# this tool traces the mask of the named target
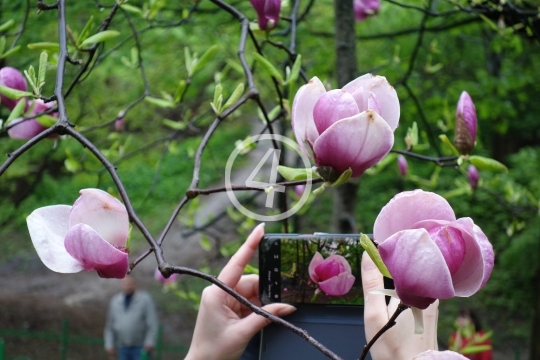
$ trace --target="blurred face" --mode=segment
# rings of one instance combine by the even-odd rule
[[[126,276],[122,281],[121,286],[123,293],[127,295],[131,295],[135,292],[136,288],[136,284],[134,278],[130,276]]]
[[[457,319],[457,323],[460,328],[464,328],[470,325],[471,323],[471,318],[468,316],[458,316]]]

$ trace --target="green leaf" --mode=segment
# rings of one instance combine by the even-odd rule
[[[508,168],[503,164],[493,159],[479,156],[472,155],[474,156],[469,156],[469,161],[478,168],[484,170],[495,172],[508,172]]]
[[[35,43],[29,44],[26,46],[30,49],[35,50],[42,50],[54,52],[59,52],[60,48],[60,47],[59,43],[47,42],[38,42],[40,43]]]
[[[26,96],[33,96],[32,92],[22,91],[15,89],[10,88],[3,85],[0,85],[0,94],[5,96],[9,98],[10,99],[16,100]]]
[[[47,114],[46,114],[36,118],[35,120],[43,126],[48,128],[54,125],[58,120],[57,118]]]
[[[47,52],[43,51],[40,56],[39,64],[38,77],[37,85],[39,89],[41,91],[41,87],[45,84],[45,80],[47,65],[48,56]]]
[[[2,59],[6,58],[11,55],[17,52],[21,49],[21,45],[18,45],[16,46],[2,54],[0,57],[0,59]]]
[[[163,119],[162,122],[164,125],[175,130],[183,130],[185,129],[187,125],[183,122],[174,121],[169,119]]]
[[[418,130],[417,123],[413,122],[412,126],[408,128],[405,140],[407,147],[408,151],[409,150],[418,144]]]
[[[117,31],[113,30],[106,30],[98,33],[89,37],[83,41],[79,47],[79,48],[84,49],[85,49],[95,44],[107,41],[112,39],[115,38],[121,34]]]
[[[459,152],[451,142],[448,137],[444,134],[440,134],[439,137],[443,143],[444,144],[446,145],[453,155],[459,156]]]
[[[272,76],[282,84],[285,83],[281,74],[268,60],[258,53],[253,53],[255,60],[262,65],[265,70]]]
[[[232,94],[224,105],[223,104],[222,110],[224,110],[226,109],[235,103],[242,95],[244,91],[244,84],[242,83],[240,83],[233,92]]]
[[[187,84],[185,80],[183,79],[181,80],[180,80],[175,94],[174,101],[176,103],[180,102],[187,87]]]
[[[4,36],[0,37],[0,56],[3,55],[5,48],[6,42],[6,38],[7,37]]]
[[[6,121],[6,125],[10,124],[9,123],[15,119],[19,118],[24,111],[25,105],[26,105],[26,101],[24,99],[19,101],[18,102],[11,112],[7,120]]]
[[[184,50],[185,59],[185,63],[186,69],[188,73],[188,77],[191,77],[193,73],[193,62],[192,58],[191,53],[188,47],[185,47]]]
[[[497,24],[490,19],[484,15],[483,14],[479,14],[480,18],[486,22],[492,30],[496,31],[497,33],[499,30]]]
[[[339,176],[339,178],[331,185],[334,187],[341,185],[347,182],[350,178],[352,174],[352,170],[353,169],[349,168]]]
[[[387,268],[382,259],[378,250],[374,244],[368,236],[364,234],[361,234],[360,243],[361,245],[368,254],[375,264],[383,276],[390,278],[392,278]]]
[[[141,15],[142,17],[143,12],[141,8],[127,4],[123,4],[119,6],[126,11],[134,14]]]
[[[302,58],[300,54],[298,54],[293,65],[290,75],[288,78],[287,83],[293,83],[298,79],[299,73],[301,69],[301,64]]]
[[[278,172],[287,180],[290,181],[301,180],[305,180],[309,178],[310,175],[312,179],[317,178],[319,177],[313,172],[311,168],[291,168],[284,166],[279,165],[277,168]]]
[[[199,242],[201,246],[202,249],[206,251],[210,251],[212,249],[212,245],[208,237],[205,235],[201,233],[201,234]]]
[[[213,45],[208,49],[207,50],[196,63],[193,68],[193,73],[194,73],[203,68],[206,64],[214,55],[217,51],[218,50],[218,46],[217,45]]]
[[[94,16],[92,15],[84,27],[77,39],[76,44],[77,47],[80,47],[83,42],[88,38],[88,36],[92,29],[94,21]]]
[[[259,269],[249,264],[247,264],[244,269],[244,274],[254,274],[259,275]],[[293,264],[294,266],[294,263]]]
[[[6,22],[0,25],[0,32],[3,32],[7,30],[12,27],[15,23],[16,22],[12,19],[11,19]]]
[[[173,101],[157,98],[149,96],[146,96],[145,99],[148,102],[162,108],[174,108],[176,105]]]
[[[221,84],[217,84],[215,87],[214,97],[213,99],[213,103],[215,104],[217,103],[220,96],[222,96],[222,91],[223,89]]]

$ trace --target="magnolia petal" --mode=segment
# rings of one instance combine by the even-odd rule
[[[340,120],[328,128],[315,142],[313,148],[317,165],[322,166],[329,166],[341,173],[350,168],[353,170],[352,177],[357,177],[363,174],[364,171],[378,162],[391,150],[394,140],[393,132],[385,121],[374,110],[368,110],[352,117]]]
[[[23,122],[23,118],[16,119],[8,125],[12,126],[8,129],[8,135],[13,139],[31,139],[42,132],[47,129],[40,124],[34,119],[24,120]]]
[[[463,118],[468,129],[473,143],[474,143],[476,139],[477,127],[477,116],[475,106],[472,99],[469,94],[464,90],[460,96],[456,110],[456,118],[461,117]]]
[[[307,84],[302,86],[295,95],[291,115],[291,122],[292,128],[299,146],[307,154],[309,154],[305,146],[306,141],[312,145],[319,136],[313,117],[313,112],[315,105],[320,97],[327,92],[322,82],[317,77],[313,77]]]
[[[61,273],[75,273],[84,269],[81,263],[72,257],[67,251],[64,245],[64,238],[68,230],[68,221],[71,207],[66,205],[56,205],[39,208],[33,211],[26,219],[31,239],[37,253],[44,265],[53,271]]]
[[[70,255],[82,263],[83,268],[88,271],[97,270],[100,277],[109,278],[124,278],[128,269],[128,254],[116,248],[104,239],[93,229],[89,226],[81,223],[71,227],[66,235],[64,244],[67,251]]]
[[[325,281],[319,282],[318,286],[326,295],[331,296],[339,296],[344,295],[348,293],[352,287],[355,281],[355,277],[349,272],[343,272],[336,276],[331,278]]]
[[[22,91],[26,91],[27,89],[26,81],[22,73],[18,70],[14,68],[10,67],[4,67],[0,69],[0,85],[2,85],[14,89]],[[0,103],[5,106],[11,110],[16,106],[19,100],[11,99],[3,95],[0,95]],[[26,101],[24,98],[22,101]]]
[[[456,220],[454,212],[449,203],[442,197],[434,193],[421,190],[416,190],[399,193],[384,206],[375,221],[373,234],[375,241],[380,244],[393,234],[402,230],[409,229],[416,223],[423,220],[432,219],[452,221]]]
[[[281,0],[266,0],[264,10],[264,14],[267,21],[267,28],[269,30],[276,27],[278,23],[280,14],[281,6]],[[271,25],[270,28],[268,25]]]
[[[319,134],[323,134],[324,131],[333,124],[342,119],[352,117],[360,112],[353,96],[349,93],[340,89],[332,90],[322,95],[317,102],[313,110],[313,116],[316,127]]]
[[[495,256],[492,244],[489,241],[487,237],[480,228],[476,224],[473,227],[474,236],[479,246],[481,251],[484,264],[483,279],[480,288],[482,288],[487,282],[490,276],[494,266],[494,258]]]
[[[447,350],[442,352],[434,350],[428,350],[417,355],[411,360],[469,360],[464,356],[452,351]]]
[[[412,312],[415,324],[415,329],[414,333],[417,334],[423,334],[424,332],[423,311],[413,306],[410,307]]]
[[[174,273],[172,274],[167,278],[164,277],[161,273],[159,269],[160,268],[156,268],[154,275],[154,278],[158,281],[164,285],[173,283],[177,280],[180,275],[178,273]]]
[[[401,231],[393,235],[380,244],[378,248],[382,259],[393,278],[397,294],[403,303],[421,309],[425,309],[438,298],[443,299],[454,297],[454,291],[450,274],[442,254],[425,229],[414,229]]]
[[[321,264],[324,260],[323,256],[318,252],[316,252],[311,261],[308,268],[308,272],[311,279],[313,281],[318,284],[319,279],[315,271],[316,267]]]
[[[343,256],[339,255],[332,255],[327,258],[315,268],[315,272],[318,278],[322,280],[326,280],[333,277],[345,272],[351,273],[351,268],[347,260]]]
[[[368,109],[367,103],[368,101],[369,93],[372,92],[376,95],[381,111],[380,115],[388,124],[393,132],[397,127],[399,122],[400,112],[400,106],[396,91],[388,82],[385,77],[370,74],[366,74],[352,81],[342,88],[349,93],[353,93],[361,87],[364,89],[363,103],[359,103],[358,106],[360,111],[364,111]]]
[[[125,206],[117,199],[106,192],[98,189],[84,189],[80,191],[80,196],[73,205],[69,220],[69,224],[70,228],[79,223],[88,225],[92,228],[104,239],[116,247],[121,248],[125,246],[129,230],[129,220]]]

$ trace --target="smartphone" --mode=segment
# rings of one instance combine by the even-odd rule
[[[280,302],[292,304],[335,305],[364,305],[364,300],[361,279],[361,261],[363,249],[360,245],[360,236],[355,234],[316,234],[312,235],[290,234],[265,234],[259,246],[259,294],[261,302],[265,304]],[[332,279],[337,273],[341,274],[339,278]]]

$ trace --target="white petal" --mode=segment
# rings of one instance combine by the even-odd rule
[[[82,264],[71,256],[66,250],[64,243],[64,238],[69,228],[68,224],[71,207],[66,205],[57,205],[39,208],[32,212],[27,218],[27,223],[32,242],[42,262],[50,269],[56,272],[65,273],[74,273],[83,270]]]

